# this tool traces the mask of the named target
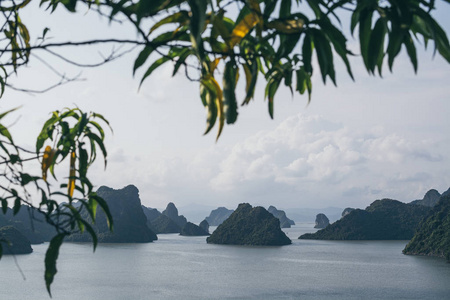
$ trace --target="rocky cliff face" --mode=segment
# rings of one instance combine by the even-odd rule
[[[208,224],[211,226],[218,226],[224,222],[233,212],[233,210],[230,210],[224,207],[220,207],[216,209],[211,211],[210,215],[204,219],[208,222]]]
[[[98,189],[97,194],[105,200],[109,207],[114,223],[114,231],[112,232],[108,229],[106,214],[99,208],[97,211],[96,221],[93,227],[97,234],[99,242],[118,243],[142,243],[154,241],[158,238],[155,233],[148,228],[147,224],[147,219],[143,211],[138,190],[135,186],[130,185],[118,190],[103,186]],[[70,241],[85,242],[91,240],[90,235],[86,233],[71,236],[66,239]],[[81,213],[88,217],[87,212],[83,209]]]
[[[211,236],[207,238],[207,243],[220,244],[246,245],[267,246],[278,246],[291,244],[291,241],[281,229],[280,226],[279,220],[262,207],[257,207],[253,208],[249,204],[245,203],[239,205],[237,209],[215,230]]]
[[[151,208],[146,207],[142,205],[142,207],[145,217],[146,215],[147,221],[148,223],[153,221],[161,215],[161,211],[160,213],[157,209]]]
[[[394,200],[384,199],[374,201],[371,205],[364,210],[358,209],[351,211],[346,217],[341,219],[321,230],[313,234],[304,234],[298,238],[302,239],[346,240],[407,240],[412,238],[420,222],[429,212],[430,208],[419,205],[407,204]]]
[[[269,212],[273,215],[280,220],[280,227],[283,228],[291,228],[291,225],[295,225],[295,222],[291,220],[287,217],[285,212],[282,210],[277,210],[274,206],[270,206],[268,209]]]
[[[427,217],[421,222],[417,231],[403,251],[404,254],[425,255],[444,257],[450,262],[450,195],[445,195],[440,198],[440,201],[435,206]]]
[[[196,225],[188,221],[182,229],[180,235],[187,236],[205,236],[209,235],[209,233],[199,226]]]
[[[205,220],[203,220],[199,225],[200,229],[201,228],[209,234],[209,225],[207,221]]]
[[[155,232],[157,234],[158,234],[181,233],[181,229],[180,226],[167,216],[163,214],[162,214],[154,220],[149,223],[149,228]]]
[[[170,202],[162,213],[162,214],[167,216],[168,217],[173,221],[181,228],[185,227],[184,226],[187,222],[186,218],[182,215],[178,215],[178,210],[175,205],[171,202]]]
[[[352,208],[348,207],[349,208],[345,208],[342,213],[341,216],[341,217],[345,217],[347,215],[352,211],[356,209]]]
[[[441,195],[437,190],[433,189],[431,189],[424,195],[423,199],[419,200],[412,201],[411,204],[422,205],[429,207],[432,207],[436,205],[439,200],[441,196]]]
[[[324,214],[321,213],[316,215],[315,225],[314,228],[318,228],[321,229],[326,227],[330,224],[328,219],[325,214]]]
[[[0,228],[0,243],[2,250],[3,254],[14,254],[12,255],[21,254],[28,254],[33,252],[30,241],[20,232],[12,226],[4,226]]]

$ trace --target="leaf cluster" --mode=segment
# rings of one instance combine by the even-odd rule
[[[324,83],[330,80],[336,85],[335,57],[343,61],[349,76],[354,79],[349,57],[355,55],[348,49],[346,32],[341,25],[342,16],[350,16],[350,32],[354,35],[357,29],[361,57],[368,72],[373,75],[377,69],[379,76],[386,61],[391,71],[396,58],[404,46],[416,72],[418,68],[417,45],[422,43],[426,48],[430,41],[434,41],[434,50],[450,63],[450,44],[445,32],[431,14],[436,7],[435,0],[321,0],[317,1],[307,0],[233,0],[227,1],[213,0],[42,0],[40,6],[53,12],[61,6],[73,13],[85,6],[112,21],[129,21],[136,29],[138,37],[135,41],[103,40],[85,41],[89,44],[108,42],[131,43],[142,47],[134,63],[133,73],[144,67],[141,84],[160,67],[169,62],[173,65],[173,76],[183,69],[187,78],[199,82],[199,95],[207,113],[205,135],[217,124],[217,138],[221,135],[225,123],[234,124],[238,118],[239,105],[247,105],[254,96],[258,79],[264,83],[269,115],[273,119],[275,94],[283,84],[291,93],[308,94],[308,104],[311,99],[313,66],[318,65],[318,72]],[[43,44],[48,28],[43,31],[41,42],[31,45],[28,31],[18,14],[30,1],[26,0],[19,4],[7,1],[0,4],[5,20],[2,31],[6,42],[0,55],[11,55],[10,60],[0,62],[0,67],[13,66],[14,72],[19,66],[27,63],[32,49],[47,49],[65,44]],[[239,100],[235,92],[240,78],[245,78],[243,98]],[[5,75],[0,77],[0,85],[4,90],[9,73],[4,69]]]
[[[77,232],[87,231],[92,237],[94,251],[97,244],[97,237],[95,231],[90,223],[95,221],[98,205],[103,210],[107,218],[109,229],[113,229],[113,220],[107,204],[94,190],[94,186],[88,178],[88,169],[96,159],[99,150],[103,155],[105,167],[107,162],[107,152],[104,144],[105,134],[103,127],[98,121],[102,122],[109,126],[108,122],[102,115],[95,113],[86,113],[77,108],[53,112],[51,116],[45,123],[36,141],[35,151],[26,150],[16,145],[6,126],[0,125],[0,155],[3,160],[4,172],[2,176],[8,184],[1,184],[0,188],[4,192],[0,199],[4,215],[8,209],[8,201],[13,202],[13,215],[17,214],[23,205],[32,206],[31,196],[29,189],[31,184],[42,197],[36,211],[44,216],[46,222],[55,227],[57,234],[51,241],[45,259],[45,279],[48,291],[56,273],[56,262],[60,247],[65,237]],[[68,176],[66,183],[60,184],[60,189],[51,188],[47,175],[48,170],[57,181],[55,169],[63,162],[69,160]],[[41,176],[31,175],[23,171],[24,163],[30,161],[39,161],[42,169]],[[83,209],[89,213],[89,219],[79,213]],[[68,201],[61,204],[56,199],[62,197]],[[5,116],[13,111],[9,111],[0,115],[0,121]],[[46,142],[50,144],[42,151]],[[74,201],[78,201],[79,207],[74,205]],[[25,158],[25,154],[29,155]]]

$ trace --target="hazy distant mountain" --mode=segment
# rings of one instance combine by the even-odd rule
[[[410,242],[408,244],[403,251],[405,254],[422,255],[426,255],[444,257],[450,262],[450,195],[445,195],[440,198],[440,200],[433,208],[428,217],[421,222],[417,231]]]
[[[244,203],[239,205],[237,209],[213,232],[211,236],[207,238],[207,243],[220,244],[247,245],[253,245],[278,246],[291,244],[291,241],[281,229],[279,220],[270,213],[264,207],[252,207],[249,203]]]
[[[195,203],[191,203],[191,204],[180,206],[178,208],[179,213],[185,216],[188,221],[195,223],[199,223],[206,218],[204,217],[208,215],[212,210],[216,208],[215,206],[199,204]]]
[[[374,201],[371,205],[364,210],[358,209],[351,211],[348,215],[323,229],[313,234],[304,234],[298,238],[302,239],[346,240],[404,240],[411,239],[420,222],[429,212],[430,208],[419,205],[406,204],[395,200],[385,199]]]
[[[224,207],[219,207],[219,208],[212,210],[209,216],[204,219],[208,222],[209,226],[218,226],[224,222],[233,212],[233,210],[230,210]]]
[[[295,225],[295,222],[291,220],[287,217],[285,212],[283,210],[279,210],[277,209],[273,206],[269,206],[268,211],[280,220],[280,224],[281,228],[291,228],[291,225]]]
[[[146,223],[147,219],[143,211],[138,190],[135,186],[130,185],[117,190],[105,186],[99,187],[97,194],[105,200],[109,207],[114,223],[114,231],[112,232],[108,229],[106,214],[99,208],[97,211],[96,221],[93,227],[98,237],[98,242],[117,243],[142,243],[157,240],[156,234],[150,230]],[[70,241],[85,242],[91,240],[90,234],[84,233],[70,236],[66,239]],[[85,218],[89,218],[87,211],[82,209],[82,214]]]

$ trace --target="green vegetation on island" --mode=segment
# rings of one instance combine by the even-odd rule
[[[239,205],[237,209],[213,232],[211,236],[207,238],[207,243],[218,244],[244,245],[263,246],[278,246],[291,244],[291,240],[286,235],[280,228],[280,221],[270,213],[264,207],[252,207],[249,203],[244,203]]]
[[[419,228],[411,240],[402,252],[406,254],[419,255],[424,255],[444,257],[450,262],[450,195],[446,196],[442,196],[439,201],[434,207],[430,213],[420,224]]]
[[[299,239],[341,240],[408,240],[412,238],[420,222],[427,214],[431,209],[421,205],[406,204],[395,200],[387,199],[375,200],[371,205],[364,210],[356,209],[349,213],[343,218],[315,233],[310,233],[300,236]]]

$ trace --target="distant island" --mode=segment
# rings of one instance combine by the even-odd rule
[[[326,227],[330,224],[329,220],[325,214],[321,213],[318,213],[316,217],[315,224],[314,228],[322,229]]]
[[[278,246],[291,244],[291,240],[286,235],[280,228],[280,221],[270,213],[264,207],[252,207],[249,203],[244,203],[239,205],[237,209],[213,232],[211,236],[207,238],[207,243],[218,244],[244,245],[263,246]]]
[[[200,224],[203,226],[199,226],[187,221],[187,220],[183,215],[179,215],[178,210],[173,202],[169,202],[165,210],[161,213],[155,209],[149,208],[143,206],[143,211],[147,218],[147,223],[148,227],[158,234],[178,233],[185,236],[202,236],[209,235],[208,229],[209,225],[205,220]]]
[[[421,221],[429,212],[430,208],[422,205],[406,204],[396,200],[386,199],[374,201],[371,205],[364,210],[358,209],[352,210],[344,217],[334,223],[329,225],[325,228],[314,233],[303,234],[299,239],[347,240],[407,240],[412,238]]]
[[[234,211],[235,210],[231,210],[224,207],[219,207],[218,209],[212,210],[209,216],[204,219],[208,222],[209,226],[218,226],[224,222]]]
[[[187,222],[183,227],[180,233],[180,235],[187,236],[208,236],[209,234],[209,232],[205,230],[205,229],[190,222]]]
[[[283,228],[291,228],[291,225],[295,225],[295,222],[287,217],[285,212],[283,210],[279,210],[275,207],[273,206],[269,206],[268,211],[273,215],[280,220],[280,227]]]
[[[129,185],[121,189],[116,190],[105,186],[99,187],[97,194],[105,200],[108,205],[114,221],[114,230],[112,233],[108,228],[106,215],[101,209],[97,210],[97,214],[95,224],[93,224],[93,228],[96,233],[98,238],[98,242],[103,243],[145,243],[157,240],[156,234],[147,227],[147,219],[144,213],[141,205],[141,201],[139,197],[139,190],[133,185]],[[74,234],[66,238],[67,241],[78,242],[87,242],[91,241],[91,236],[87,233],[81,234]],[[90,219],[87,210],[81,209],[81,213],[85,219]]]

